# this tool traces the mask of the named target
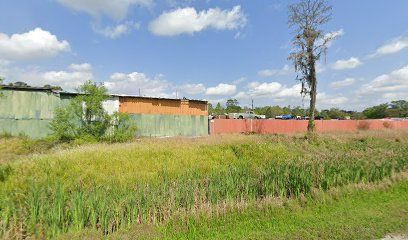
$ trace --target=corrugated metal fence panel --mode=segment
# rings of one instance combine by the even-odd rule
[[[60,105],[60,100],[58,96],[50,92],[20,91],[15,91],[6,90],[2,91],[3,95],[0,99],[0,118],[27,119],[52,119],[54,110],[56,106]]]
[[[298,120],[246,120],[224,119],[215,119],[210,121],[210,134],[217,134],[240,133],[247,133],[251,132],[263,134],[282,134],[291,133],[306,132],[307,130],[308,121]],[[408,120],[397,121],[387,120],[317,120],[315,123],[317,132],[333,132],[338,131],[342,132],[351,131],[357,131],[366,127],[371,130],[379,130],[389,128],[401,129],[404,128],[408,129]]]
[[[39,138],[47,136],[51,131],[48,126],[54,115],[54,110],[61,102],[58,95],[51,92],[39,91],[21,91],[5,90],[1,92],[3,95],[0,99],[0,132],[6,132],[15,135],[23,134],[33,138]]]
[[[206,117],[204,116],[173,115],[161,114],[131,114],[132,118],[135,120],[137,128],[137,136],[161,137],[172,136],[201,136],[208,135],[208,121],[205,121]]]
[[[46,136],[51,133],[50,129],[49,128],[49,123],[52,121],[50,120],[24,119],[0,119],[0,132],[6,132],[12,134],[13,136],[17,136],[21,134],[28,136],[32,138],[41,138]]]

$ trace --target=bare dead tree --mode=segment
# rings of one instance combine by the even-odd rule
[[[316,64],[320,59],[322,55],[326,55],[327,53],[329,43],[337,36],[334,34],[325,34],[321,27],[331,20],[332,12],[332,7],[328,4],[327,0],[301,0],[300,2],[289,6],[289,27],[294,29],[294,37],[292,41],[292,51],[288,59],[293,61],[297,75],[296,79],[300,81],[302,86],[301,91],[302,96],[310,96],[310,101],[309,116],[308,131],[312,133],[315,129],[315,125],[314,121],[315,117],[316,100],[317,92],[317,79]]]

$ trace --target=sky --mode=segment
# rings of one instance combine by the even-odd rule
[[[8,82],[23,81],[32,86],[57,85],[68,91],[72,91],[87,80],[103,83],[111,93],[160,97],[204,99],[212,103],[223,102],[231,98],[236,98],[242,106],[249,106],[253,98],[255,106],[274,105],[308,107],[308,99],[300,96],[300,86],[292,63],[288,60],[293,32],[287,25],[288,6],[297,1],[268,0],[57,0],[0,0],[0,75]],[[366,107],[399,99],[408,99],[408,0],[328,0],[333,7],[333,19],[322,28],[326,33],[334,34],[338,37],[331,43],[327,54],[318,64],[318,108],[341,108],[349,110],[361,110]]]

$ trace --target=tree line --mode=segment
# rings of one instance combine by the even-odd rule
[[[352,111],[336,108],[324,109],[320,110],[315,109],[314,115],[326,120],[335,119],[370,119],[393,118],[408,118],[408,101],[404,100],[398,100],[370,107],[369,107],[361,111]],[[283,107],[276,105],[274,106],[270,106],[256,107],[253,109],[256,114],[264,115],[268,118],[274,118],[277,116],[287,115],[289,114],[295,116],[307,116],[309,113],[309,109],[305,109],[299,106],[285,106]],[[241,107],[239,103],[236,99],[228,99],[224,106],[222,103],[218,102],[215,106],[209,103],[208,108],[209,114],[215,116],[225,115],[225,114],[241,112],[251,110],[253,110],[247,107]]]

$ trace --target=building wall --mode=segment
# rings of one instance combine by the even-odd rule
[[[159,114],[182,115],[197,115],[208,116],[207,104],[203,102],[185,100],[169,99],[148,98],[132,97],[120,97],[120,111],[135,114]]]
[[[54,114],[54,110],[61,102],[59,96],[51,92],[41,91],[25,91],[3,90],[2,93],[3,95],[0,99],[0,132],[5,132],[10,133],[13,135],[17,135],[21,133],[33,138],[38,138],[43,137],[49,134],[50,130],[48,127],[49,122],[53,119]]]
[[[120,111],[123,112],[129,113],[135,121],[138,129],[136,134],[139,136],[163,137],[168,136],[199,136],[208,135],[208,112],[206,102],[184,100],[162,99],[150,98],[128,97],[120,97]]]
[[[103,105],[104,110],[109,114],[111,115],[115,113],[115,112],[119,112],[119,105],[120,107],[119,97],[110,97],[110,98],[104,101],[102,105]]]

